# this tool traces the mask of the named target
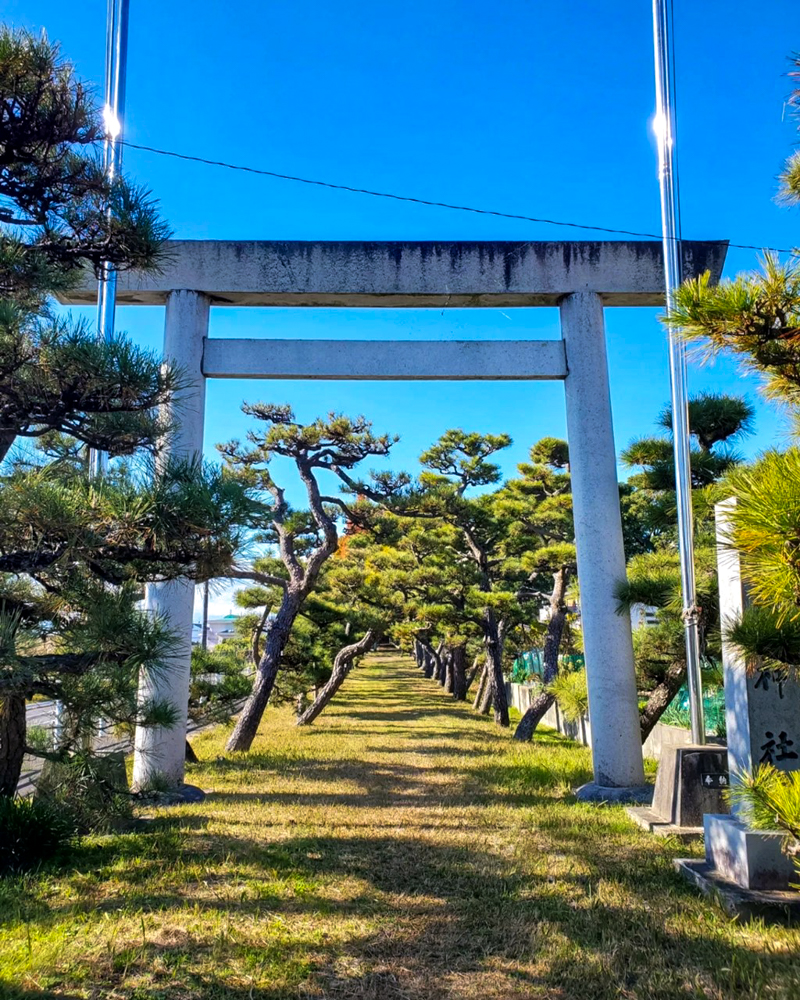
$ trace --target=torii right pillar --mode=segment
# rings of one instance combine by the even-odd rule
[[[596,292],[582,291],[567,295],[560,303],[561,327],[566,356],[565,392],[582,628],[587,675],[594,776],[594,780],[577,791],[578,798],[589,801],[648,801],[652,791],[645,783],[630,617],[617,614],[616,587],[625,580],[626,572],[607,363],[603,303]]]

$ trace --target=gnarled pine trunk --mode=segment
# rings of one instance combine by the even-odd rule
[[[502,667],[503,643],[499,626],[492,608],[487,608],[484,614],[484,634],[486,638],[487,659],[489,678],[489,687],[495,722],[499,725],[505,727],[509,726],[509,713]]]
[[[471,669],[466,679],[465,696],[471,687],[476,678],[481,667],[481,657],[479,653],[474,658]]]
[[[464,645],[456,645],[451,647],[450,664],[450,691],[455,700],[464,701],[467,695],[466,660],[466,649]]]
[[[7,695],[0,703],[0,795],[11,796],[15,794],[20,776],[25,753],[27,722],[26,711],[26,701],[23,695]]]
[[[640,714],[641,738],[644,743],[661,716],[680,689],[686,677],[686,666],[684,662],[677,662],[670,666],[664,678],[652,692],[645,706]]]
[[[491,667],[488,656],[486,657],[485,681],[477,709],[480,715],[488,715],[492,707],[492,694]]]
[[[543,684],[547,687],[558,676],[559,666],[559,652],[566,621],[565,597],[569,576],[568,570],[562,567],[554,575],[554,586],[550,601],[550,617],[544,643],[544,661]],[[522,717],[514,733],[514,739],[521,741],[530,741],[540,721],[555,701],[554,696],[545,690],[535,698]]]
[[[434,653],[436,666],[435,665],[434,678],[438,683],[443,684],[444,682],[445,670],[445,665],[443,656],[445,648],[443,641],[440,641]]]
[[[434,652],[427,642],[420,641],[420,645],[422,649],[424,665],[423,670],[424,676],[429,679],[435,676],[436,661]]]
[[[543,717],[554,703],[555,699],[553,695],[547,691],[543,691],[535,697],[519,722],[513,738],[520,741],[530,741]]]
[[[443,667],[440,679],[440,683],[448,693],[452,693],[452,663],[451,654],[452,652],[450,647],[445,647],[442,653],[442,663]]]
[[[312,704],[297,719],[296,725],[307,725],[313,722],[329,703],[341,686],[351,669],[356,658],[368,651],[378,637],[376,633],[371,630],[358,642],[344,647],[336,654],[330,679],[320,691]]]
[[[488,667],[486,659],[484,657],[479,679],[478,686],[476,690],[472,708],[477,711],[481,710],[484,695],[488,682]]]
[[[285,598],[276,616],[267,629],[264,652],[258,665],[252,691],[239,717],[226,745],[226,750],[232,752],[249,750],[258,730],[261,719],[271,696],[280,665],[282,653],[288,641],[291,629],[302,604],[302,598],[298,595],[289,593]]]

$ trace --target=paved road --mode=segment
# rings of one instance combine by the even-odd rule
[[[28,728],[35,726],[50,728],[55,724],[55,701],[37,701],[37,702],[29,703],[27,707],[27,722]]]

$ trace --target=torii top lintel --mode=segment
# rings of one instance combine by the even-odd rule
[[[606,306],[656,306],[664,304],[663,250],[659,241],[565,241],[561,242],[437,241],[281,241],[169,240],[161,274],[123,273],[118,275],[117,300],[118,305],[163,305],[170,291],[187,289],[205,293],[213,304],[240,306],[381,307],[500,307],[557,305],[564,296],[580,291],[596,291]],[[712,282],[720,279],[727,249],[727,241],[686,241],[682,242],[684,277],[693,277],[709,270]],[[65,304],[95,303],[98,284],[89,272],[79,286],[58,298]]]

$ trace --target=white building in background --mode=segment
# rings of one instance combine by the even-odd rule
[[[225,639],[233,637],[236,633],[236,623],[243,613],[230,613],[223,616],[209,616],[207,622],[207,649],[212,649],[219,643]],[[193,622],[192,629],[192,645],[200,645],[202,641],[202,620]],[[266,608],[262,606],[247,610],[247,614],[255,615],[260,618]],[[275,617],[271,612],[268,616],[268,622]]]
[[[212,649],[225,638],[229,638],[235,635],[235,624],[240,615],[234,614],[229,614],[225,616],[209,616],[207,623],[207,648]],[[202,644],[202,622],[194,622],[192,628],[192,643],[196,645]]]
[[[646,606],[642,604],[636,604],[631,607],[630,613],[631,625],[633,630],[645,625],[650,626],[657,624],[657,608],[652,606]],[[580,630],[581,626],[580,606],[576,604],[568,607],[569,612],[573,615],[572,627]],[[539,609],[539,622],[544,623],[548,622],[551,616],[549,606]]]

